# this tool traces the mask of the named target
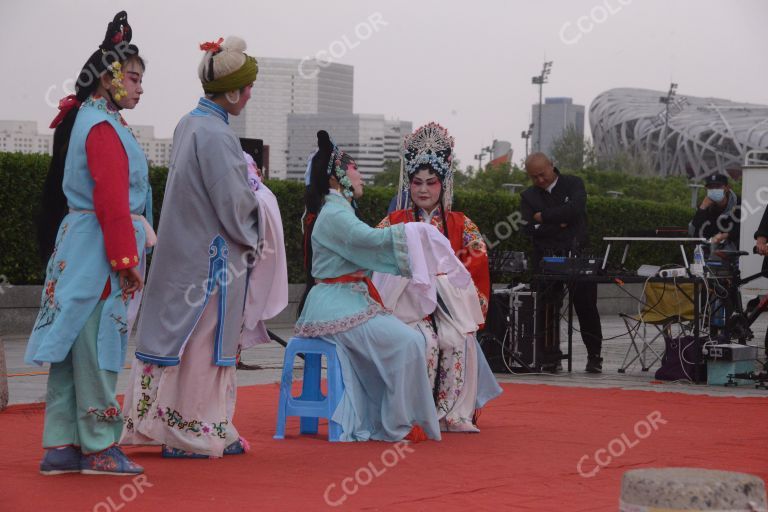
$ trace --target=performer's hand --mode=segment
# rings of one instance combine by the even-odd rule
[[[534,221],[539,224],[542,224],[543,222],[543,218],[541,212],[536,212],[533,216]]]
[[[715,204],[715,202],[707,196],[705,196],[705,197],[701,204],[699,208],[704,210],[708,208]]]
[[[122,269],[118,271],[120,279],[120,287],[122,290],[122,294],[124,298],[131,294],[142,290],[143,286],[143,279],[138,270],[138,267],[132,267],[130,268]]]
[[[728,237],[728,233],[727,233],[722,232],[715,235],[711,238],[711,243],[716,244],[718,244],[724,242]]]
[[[758,237],[756,241],[756,247],[757,253],[764,256],[768,255],[768,240],[764,237]]]

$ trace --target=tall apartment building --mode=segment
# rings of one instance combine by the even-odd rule
[[[132,125],[131,130],[144,151],[151,166],[160,166],[167,167],[169,164],[172,142],[172,138],[156,138],[154,134],[154,127],[143,125]]]
[[[40,153],[52,155],[53,133],[41,134],[37,132],[37,123],[33,121],[0,120],[0,151],[5,152]],[[131,130],[147,156],[150,165],[161,166],[167,166],[169,162],[172,138],[155,138],[153,126],[132,125]]]
[[[0,151],[5,152],[38,153],[52,154],[53,133],[40,134],[37,130],[37,123],[33,121],[0,120]]]
[[[371,181],[374,175],[382,170],[385,161],[399,159],[401,145],[404,136],[411,132],[412,123],[405,121],[387,121],[383,115],[369,114],[290,114],[287,119],[288,146],[286,163],[287,167],[286,179],[302,180],[306,170],[309,156],[317,149],[317,130],[328,129],[333,141],[354,159],[365,181]]]
[[[532,119],[533,125],[532,141],[532,151],[540,151],[550,155],[554,142],[561,137],[569,126],[573,126],[583,137],[585,120],[585,107],[581,105],[575,105],[569,97],[546,98],[541,110],[541,144],[539,144],[539,104],[532,105]]]
[[[259,70],[258,77],[252,90],[252,97],[241,114],[230,118],[231,127],[239,137],[262,139],[269,148],[269,162],[264,162],[271,178],[284,179],[288,177],[288,150],[289,139],[288,124],[289,116],[294,114],[353,115],[353,66],[335,63],[320,63],[315,60],[258,57]]]

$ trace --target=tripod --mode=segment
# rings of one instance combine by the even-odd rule
[[[538,371],[522,359],[522,353],[519,349],[520,338],[514,330],[521,330],[520,326],[519,309],[522,303],[514,293],[510,293],[510,306],[507,314],[505,318],[506,322],[506,328],[502,343],[502,355],[504,359],[504,363],[508,370],[512,372],[510,365],[514,360],[520,367],[519,369],[527,373],[532,373]],[[508,352],[503,349],[508,341],[512,343],[511,350]],[[534,344],[534,364],[535,362],[535,342]],[[511,361],[507,363],[507,354]],[[512,322],[512,316],[514,316],[514,322]]]

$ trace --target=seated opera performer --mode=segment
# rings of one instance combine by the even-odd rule
[[[371,271],[411,276],[411,269],[404,226],[395,226],[384,230],[371,228],[356,216],[356,199],[363,195],[362,177],[354,161],[332,142],[327,132],[321,130],[318,135],[318,149],[307,170],[305,203],[307,212],[304,221],[305,262],[307,269],[307,285],[295,331],[300,337],[317,337],[335,345],[342,371],[344,393],[332,419],[342,426],[341,441],[380,441],[423,440],[425,435],[434,440],[440,440],[440,431],[432,397],[432,390],[425,371],[424,337],[384,310],[379,297],[369,278]]]
[[[435,386],[436,406],[441,429],[445,431],[478,432],[475,411],[502,392],[476,340],[475,332],[482,326],[487,311],[490,283],[486,245],[476,225],[462,213],[451,210],[453,181],[451,166],[453,139],[444,128],[435,123],[429,123],[405,138],[403,153],[404,164],[397,198],[405,198],[406,203],[382,220],[378,227],[384,227],[406,223],[426,223],[435,226],[450,243],[450,247],[469,273],[475,285],[464,291],[440,274],[434,280],[437,296],[434,309],[421,316],[415,301],[402,295],[397,300],[406,300],[411,306],[393,308],[399,317],[423,333],[427,340],[426,350],[427,368],[430,384]],[[385,305],[391,298],[390,287],[383,285],[381,290],[386,290]]]

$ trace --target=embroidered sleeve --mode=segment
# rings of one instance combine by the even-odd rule
[[[107,122],[102,122],[92,128],[86,140],[86,153],[89,170],[94,182],[93,199],[95,214],[102,229],[107,259],[112,269],[117,270],[138,266],[139,261],[134,230],[130,214],[129,201],[129,168],[128,157],[116,132]]]
[[[475,223],[465,216],[464,219],[464,226],[462,238],[463,246],[458,256],[470,273],[477,289],[479,299],[483,315],[485,318],[488,308],[488,301],[491,286],[486,244],[478,228]]]
[[[464,221],[463,246],[479,252],[487,253],[487,248],[481,233],[475,223],[465,216]]]

